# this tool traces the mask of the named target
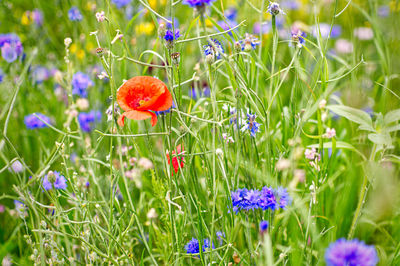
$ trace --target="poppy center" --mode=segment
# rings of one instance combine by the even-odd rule
[[[128,105],[132,108],[138,108],[144,104],[152,98],[150,97],[144,97],[142,98],[134,98],[130,99],[130,102],[129,100]]]

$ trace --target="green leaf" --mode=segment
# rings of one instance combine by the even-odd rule
[[[327,110],[328,109],[335,113],[348,119],[349,120],[354,122],[360,125],[359,129],[369,131],[375,132],[375,130],[372,125],[372,120],[368,113],[365,112],[361,110],[346,106],[340,105],[331,105],[327,106]]]
[[[400,109],[395,109],[397,110],[393,110],[389,112],[384,116],[384,120],[385,124],[387,124],[400,120]]]
[[[399,131],[400,129],[400,124],[398,124],[393,126],[392,126],[385,129],[385,131],[389,133],[390,132]]]
[[[392,145],[392,141],[390,135],[386,133],[387,134],[381,133],[377,134],[373,133],[369,133],[371,134],[368,134],[368,139],[372,141],[374,143],[380,145],[388,145],[388,146]]]

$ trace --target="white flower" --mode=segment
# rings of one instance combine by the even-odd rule
[[[105,16],[105,12],[103,11],[98,12],[96,14],[96,18],[98,22],[102,22],[106,19]]]
[[[72,39],[68,37],[64,39],[64,43],[66,47],[70,47],[68,46],[72,43]]]
[[[159,216],[158,215],[155,209],[153,208],[152,208],[148,211],[147,216],[147,218],[150,219],[155,219]]]
[[[215,153],[216,151],[216,155],[221,156],[223,155],[223,153],[222,149],[218,148],[219,149],[216,149]]]
[[[138,165],[146,170],[153,168],[153,164],[152,161],[146,158],[140,158],[138,162]]]
[[[282,171],[287,169],[289,168],[291,164],[290,160],[284,158],[280,158],[276,164],[276,168],[278,171]]]
[[[101,73],[96,76],[101,80],[105,79],[103,78],[108,78],[108,74],[104,71],[101,72]]]
[[[336,136],[336,132],[334,128],[327,128],[326,133],[324,135],[325,138],[332,138]]]
[[[320,109],[324,109],[326,107],[327,101],[324,99],[319,102],[319,107]]]

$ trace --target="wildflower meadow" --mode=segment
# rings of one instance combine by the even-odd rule
[[[0,260],[3,265],[306,265],[353,266],[400,265],[400,0],[181,0],[0,0]]]

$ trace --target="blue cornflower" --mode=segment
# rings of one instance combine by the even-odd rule
[[[269,226],[269,225],[268,221],[264,221],[264,220],[260,222],[259,227],[261,233],[262,233],[266,232]]]
[[[6,33],[8,34],[0,34],[0,45],[2,57],[9,63],[10,63],[16,60],[23,52],[23,47],[21,42],[19,38],[16,34],[10,33]]]
[[[277,203],[276,198],[274,194],[274,190],[270,187],[266,187],[266,186],[262,188],[261,193],[260,199],[258,203],[259,208],[260,208],[263,210],[272,209],[270,210],[275,210],[277,205]]]
[[[34,22],[37,26],[41,26],[43,23],[43,13],[42,11],[38,9],[34,9],[31,13],[32,18]]]
[[[178,39],[181,35],[180,36],[180,32],[178,28],[175,32],[175,34],[173,34],[172,30],[168,30],[165,32],[165,36],[164,37],[165,41],[170,42],[172,43],[173,41]]]
[[[67,181],[65,177],[58,172],[56,171],[52,172],[55,176],[55,182],[52,184],[48,179],[48,175],[46,175],[44,176],[42,185],[45,190],[50,190],[53,188],[53,184],[55,189],[61,189],[65,190],[67,187],[66,181],[67,183]]]
[[[281,3],[282,7],[283,7],[287,10],[295,10],[299,9],[300,5],[296,0],[287,0],[282,2]]]
[[[132,0],[112,0],[112,3],[116,5],[118,9],[119,8],[122,8],[132,2],[130,1]]]
[[[223,243],[224,237],[225,239],[225,233],[221,231],[217,231],[216,234],[216,235],[218,239],[218,240],[220,247]]]
[[[280,187],[279,186],[277,190],[275,190],[275,193],[274,193],[279,202],[279,208],[285,209],[287,205],[290,205],[292,200],[288,193],[286,188]]]
[[[341,35],[342,29],[340,25],[333,25],[332,28],[332,32],[331,29],[331,25],[326,23],[320,23],[319,26],[317,25],[312,26],[312,33],[315,38],[317,38],[319,35],[320,32],[322,38],[329,38],[327,37],[333,38],[337,38]]]
[[[207,251],[209,249],[215,249],[214,243],[213,243],[207,238],[208,239],[204,239],[203,242],[203,246],[202,248],[203,252]]]
[[[188,5],[193,8],[203,7],[207,5],[209,5],[216,0],[185,0],[181,3]]]
[[[379,6],[377,12],[377,14],[381,17],[388,17],[390,14],[390,7],[387,5],[382,5],[384,6]]]
[[[197,239],[193,238],[191,239],[193,240],[191,240],[187,243],[185,247],[187,254],[196,254],[200,252],[199,247],[199,241]]]
[[[274,16],[275,16],[281,13],[281,14],[285,14],[281,8],[280,10],[280,7],[278,3],[274,2],[270,2],[269,6],[268,4],[267,12]]]
[[[292,36],[292,40],[294,44],[300,48],[305,44],[305,39],[304,39],[307,35],[307,34],[299,29],[294,29],[291,34]]]
[[[68,18],[72,21],[80,21],[84,18],[83,17],[80,11],[77,7],[74,6],[70,8],[68,12]]]
[[[91,111],[87,113],[83,112],[79,113],[78,117],[78,121],[81,128],[84,132],[90,132],[92,129],[92,124],[101,120],[101,112],[99,111]]]
[[[231,194],[233,209],[236,213],[241,210],[245,210],[245,211],[258,208],[258,204],[260,197],[260,192],[256,190],[249,190],[245,188],[241,189],[240,188],[235,191],[232,191]]]
[[[242,50],[249,51],[253,49],[256,49],[257,46],[261,44],[260,43],[259,39],[255,36],[251,34],[246,33],[244,39],[239,41],[240,45],[241,43]]]
[[[48,124],[50,124],[50,118],[40,113],[35,113],[25,116],[24,121],[25,124],[28,129],[44,128],[48,126],[42,121],[44,121]]]
[[[365,243],[356,239],[348,240],[341,238],[335,242],[330,245],[326,251],[325,256],[325,260],[328,266],[360,266],[358,265],[367,266],[375,266],[379,260],[375,247],[366,245]]]
[[[227,20],[234,21],[236,20],[237,16],[237,9],[234,7],[230,7],[224,11],[224,16],[225,16]]]
[[[32,77],[35,82],[39,84],[49,79],[51,73],[50,72],[46,67],[40,66],[36,66],[33,71],[32,73]]]
[[[255,121],[257,116],[256,114],[248,113],[247,116],[247,123],[243,126],[241,130],[244,131],[249,130],[252,137],[255,137],[256,135],[256,133],[260,132],[260,123],[259,123]]]
[[[23,202],[16,200],[14,200],[15,209],[18,213],[19,215],[23,215],[27,207],[26,206]]]
[[[85,74],[81,72],[78,72],[74,74],[72,80],[72,88],[73,86],[72,93],[74,95],[78,95],[78,96],[86,98],[87,96],[87,89],[89,86],[93,86],[94,83],[93,82],[88,75]]]
[[[244,198],[246,201],[246,206],[244,206],[245,211],[246,210],[255,209],[259,208],[259,203],[261,194],[260,191],[259,191],[255,189],[251,189],[253,190],[248,190]]]
[[[155,111],[155,113],[157,116],[160,115],[167,115],[165,114],[170,113],[172,108],[176,108],[175,104],[173,101],[172,104],[171,108],[168,109],[164,111]]]
[[[189,97],[190,97],[195,100],[199,99],[197,98],[206,97],[204,98],[210,97],[211,93],[209,86],[205,87],[201,90],[198,92],[193,86],[189,92]]]
[[[211,42],[213,43],[208,42],[208,44],[203,46],[204,52],[205,56],[212,55],[212,57],[217,59],[221,59],[221,56],[224,52],[224,50],[220,42],[216,39],[212,39]]]

